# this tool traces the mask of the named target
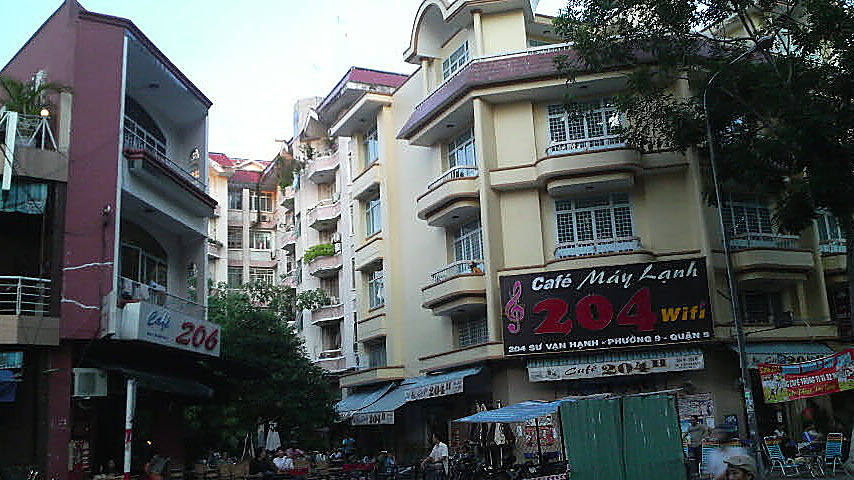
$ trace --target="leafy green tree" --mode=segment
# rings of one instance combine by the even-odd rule
[[[284,440],[293,439],[305,445],[317,444],[316,429],[329,425],[336,419],[333,407],[337,394],[334,381],[307,358],[302,341],[288,325],[293,321],[295,312],[318,307],[328,300],[322,292],[310,291],[298,294],[291,288],[252,282],[239,290],[230,290],[221,285],[214,289],[209,299],[209,320],[220,325],[222,333],[222,358],[245,366],[247,374],[240,376],[222,371],[214,402],[188,409],[186,414],[192,435],[192,444],[199,448],[233,448],[248,434],[254,434],[258,424],[275,421]]]
[[[43,108],[51,109],[53,106],[48,97],[49,93],[56,93],[70,90],[66,86],[56,83],[37,83],[35,79],[25,82],[3,75],[0,79],[0,102],[8,111],[12,111],[28,115],[39,115]]]
[[[584,73],[625,70],[626,88],[615,97],[615,104],[629,119],[622,131],[630,145],[643,151],[691,149],[708,154],[702,93],[707,90],[709,122],[712,128],[720,180],[726,189],[736,186],[776,199],[775,221],[782,232],[801,232],[822,212],[830,212],[838,221],[847,244],[849,297],[854,300],[854,92],[854,4],[848,0],[782,0],[741,1],[719,0],[570,0],[555,22],[556,31],[573,45],[571,53],[557,60],[571,83]],[[718,71],[713,83],[706,89],[711,76]]]

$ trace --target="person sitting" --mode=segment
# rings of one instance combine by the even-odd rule
[[[292,470],[294,469],[294,463],[292,458],[286,456],[285,451],[280,448],[276,450],[276,451],[273,463],[278,471],[281,472]]]
[[[805,425],[803,432],[803,438],[806,445],[803,446],[805,450],[812,452],[818,452],[821,448],[821,444],[823,443],[824,435],[817,430],[814,424]]]
[[[757,480],[757,467],[754,459],[747,455],[736,455],[725,459],[726,469],[722,474],[715,477],[715,480]]]
[[[294,460],[298,457],[301,457],[305,455],[305,452],[299,449],[296,442],[291,442],[289,448],[285,451],[285,455],[293,460]]]
[[[390,478],[394,475],[395,461],[388,451],[382,449],[374,460],[375,466],[374,472],[375,474],[375,478],[381,479],[382,478]]]
[[[255,457],[250,461],[249,470],[249,474],[252,476],[260,476],[265,479],[271,478],[277,469],[275,465],[270,460],[265,449],[261,447],[257,449]]]

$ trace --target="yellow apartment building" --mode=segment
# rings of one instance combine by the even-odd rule
[[[431,430],[449,435],[452,449],[467,437],[449,421],[469,414],[478,407],[606,392],[625,393],[680,389],[680,416],[700,415],[709,424],[745,429],[717,208],[704,201],[704,172],[694,151],[642,153],[626,145],[614,129],[624,122],[609,99],[626,84],[625,72],[618,69],[581,76],[571,85],[555,70],[555,57],[573,52],[553,34],[551,18],[537,14],[528,0],[424,0],[415,17],[404,59],[418,69],[391,92],[347,87],[347,75],[315,112],[332,135],[348,141],[356,298],[355,339],[360,360],[359,369],[340,378],[345,395],[338,407],[366,448],[393,448],[400,459],[423,457]],[[798,430],[803,401],[765,405],[755,365],[765,361],[795,361],[825,355],[840,346],[837,319],[848,315],[829,301],[843,284],[845,246],[831,218],[794,237],[776,232],[769,201],[746,192],[728,192],[721,211],[730,239],[747,332],[748,356],[762,429],[782,420]],[[823,410],[850,416],[851,403],[835,396],[815,399]],[[384,288],[382,305],[371,301],[378,275]],[[673,92],[687,94],[690,85],[679,84]],[[379,226],[371,222],[376,208],[381,212]],[[567,108],[567,94],[580,102]]]

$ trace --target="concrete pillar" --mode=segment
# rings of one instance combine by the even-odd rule
[[[472,15],[474,32],[475,40],[474,51],[475,57],[482,57],[484,54],[484,44],[483,37],[482,20],[481,16],[482,14],[481,10],[472,10]]]
[[[49,366],[46,370],[48,397],[47,405],[48,417],[48,430],[46,446],[45,472],[43,478],[47,480],[59,480],[68,478],[69,444],[71,437],[71,404],[73,367],[72,354],[72,344],[65,342],[58,349],[50,353]]]
[[[73,95],[69,92],[61,92],[59,95],[59,109],[55,116],[57,117],[55,137],[57,142],[57,148],[59,152],[66,153],[68,152],[70,144],[72,111],[73,101]]]

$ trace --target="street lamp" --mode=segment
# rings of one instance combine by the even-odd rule
[[[703,92],[703,110],[705,117],[705,123],[712,177],[718,209],[718,216],[723,239],[723,251],[726,263],[726,271],[737,344],[744,401],[749,433],[754,446],[754,455],[761,472],[764,470],[761,454],[761,440],[759,435],[752,389],[747,364],[746,349],[746,342],[731,255],[727,230],[724,223],[721,190],[717,174],[716,155],[714,140],[707,99],[708,93],[717,77],[729,67],[737,63],[758,50],[767,48],[772,45],[774,38],[770,36],[765,36],[756,40],[754,45],[713,74],[708,81]]]

